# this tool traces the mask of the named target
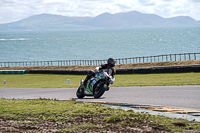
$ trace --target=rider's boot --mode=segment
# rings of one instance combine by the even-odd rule
[[[83,86],[84,81],[85,80],[81,79],[80,84],[80,88],[83,89],[84,89],[84,84]]]

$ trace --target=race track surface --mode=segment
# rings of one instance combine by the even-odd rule
[[[99,99],[95,99],[92,97],[86,97],[83,99],[75,99],[78,101],[96,101],[113,102],[126,103],[144,105],[153,105],[151,106],[157,105],[169,107],[183,108],[188,109],[195,109],[200,110],[200,86],[148,86],[144,87],[111,87],[111,89],[110,90],[105,92],[103,96]],[[77,98],[76,96],[76,92],[77,88],[0,88],[0,98],[19,99],[32,99],[43,98],[52,99],[65,100],[69,100],[73,98]]]

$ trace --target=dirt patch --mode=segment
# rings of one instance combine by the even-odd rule
[[[75,116],[71,118],[73,119],[67,119],[67,118],[59,122],[58,122],[51,120],[41,120],[37,121],[33,120],[26,120],[20,121],[16,120],[12,120],[4,118],[0,118],[1,119],[0,124],[0,132],[44,132],[42,133],[51,132],[61,133],[64,132],[106,132],[104,133],[123,132],[129,133],[138,132],[150,132],[159,133],[166,132],[162,126],[158,126],[160,127],[154,125],[148,124],[148,126],[144,126],[138,127],[134,126],[130,126],[129,123],[132,120],[125,120],[125,124],[121,125],[115,124],[109,123],[111,124],[106,124],[103,120],[105,116],[101,115],[91,115],[87,116]],[[96,121],[96,118],[100,118],[102,121]],[[137,124],[141,123],[139,120]]]
[[[153,67],[168,66],[172,66],[189,65],[198,65],[200,64],[200,60],[188,60],[186,61],[181,61],[165,62],[161,62],[145,63],[141,63],[125,64],[120,64],[115,66],[115,69],[132,68],[136,68]],[[30,66],[8,67],[0,67],[0,70],[91,70],[95,69],[96,66],[85,66],[77,65],[75,66]]]

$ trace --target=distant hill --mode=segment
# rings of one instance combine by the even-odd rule
[[[35,15],[19,21],[11,23],[4,24],[0,24],[0,31],[11,31],[15,30],[20,31],[28,31],[49,30],[80,30],[101,29],[117,29],[138,28],[159,27],[177,27],[196,26],[200,26],[200,21],[196,21],[193,19],[187,16],[181,16],[170,18],[163,18],[157,15],[153,14],[145,14],[135,11],[131,11],[133,12],[121,13],[112,14],[108,13],[104,13],[98,16],[94,17],[70,17],[58,15],[46,14]]]

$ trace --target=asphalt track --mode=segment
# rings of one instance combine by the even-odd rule
[[[154,106],[160,105],[158,106],[172,107],[189,109],[193,109],[200,110],[200,86],[145,86],[147,87],[144,86],[140,87],[111,87],[110,91],[105,92],[103,96],[99,99],[95,99],[92,97],[86,97],[83,99],[75,99],[78,101],[96,101],[113,102],[126,103],[140,105],[150,105]],[[32,99],[43,98],[52,99],[65,100],[69,100],[73,98],[76,98],[76,92],[77,88],[0,88],[0,98],[17,99]]]

